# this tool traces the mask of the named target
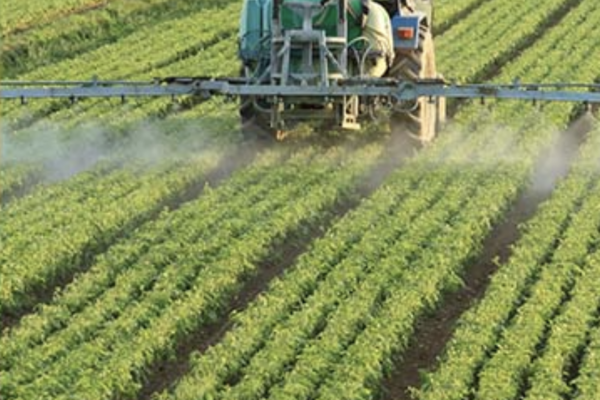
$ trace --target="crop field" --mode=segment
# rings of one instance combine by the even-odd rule
[[[240,132],[237,101],[218,98],[205,101],[183,98],[61,101],[1,102],[0,107],[0,399],[318,400],[600,400],[600,126],[593,117],[598,111],[580,104],[503,101],[455,101],[449,104],[450,121],[432,144],[407,152],[385,125],[371,124],[358,133],[322,132],[306,126],[286,141],[269,143],[246,141]],[[143,80],[173,76],[238,76],[237,35],[241,0],[5,0],[0,7],[2,80]],[[457,82],[600,82],[600,8],[597,0],[436,0],[434,32],[438,70]]]

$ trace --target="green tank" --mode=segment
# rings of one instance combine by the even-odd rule
[[[348,3],[349,8],[347,13],[348,21],[348,42],[358,37],[361,36],[363,27],[363,4],[362,0],[349,0]],[[335,36],[337,27],[337,11],[336,7],[328,7],[313,19],[313,26],[317,29],[321,29],[325,30],[328,36]],[[282,10],[282,24],[285,29],[300,29],[302,26],[302,19],[290,10],[284,7]],[[320,3],[322,0],[303,0],[303,2],[310,3]],[[284,0],[284,4],[288,1]]]
[[[394,50],[390,17],[387,10],[378,3],[362,0],[349,0],[347,12],[348,28],[348,43],[354,42],[354,48],[364,48],[368,46],[381,56],[371,60],[364,73],[371,76],[381,77],[394,58]],[[258,62],[268,60],[270,56],[270,50],[271,24],[273,8],[273,0],[245,0],[240,23],[240,56],[245,65],[254,65]],[[313,18],[313,28],[325,30],[327,36],[337,36],[338,15],[336,7],[327,7]],[[281,24],[284,29],[302,29],[302,17],[296,14],[288,8],[284,6],[281,11]],[[302,0],[308,3],[321,3],[321,0]],[[293,0],[284,0],[283,4]],[[362,37],[365,40],[356,40]]]

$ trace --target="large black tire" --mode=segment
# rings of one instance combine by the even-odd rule
[[[419,144],[427,144],[434,139],[441,124],[445,118],[445,99],[434,99],[422,98],[414,102],[401,104],[393,110],[391,118],[392,134],[405,136],[407,141]],[[386,76],[407,81],[416,81],[420,79],[434,79],[438,77],[436,69],[433,38],[428,25],[422,24],[419,31],[420,39],[420,44],[418,48],[410,51],[397,50],[394,62]]]

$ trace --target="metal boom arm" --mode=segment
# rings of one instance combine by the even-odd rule
[[[440,97],[462,99],[483,99],[490,98],[538,101],[556,101],[590,103],[600,103],[600,84],[523,84],[519,83],[507,84],[454,84],[439,80],[424,80],[413,82],[384,79],[351,79],[338,81],[337,85],[321,86],[250,84],[243,79],[181,78],[168,78],[145,82],[111,81],[33,81],[29,82],[15,81],[0,81],[0,99],[16,99],[24,102],[28,99],[53,98],[64,98],[74,100],[82,98],[110,98],[180,96],[186,95],[201,96],[207,99],[214,95],[237,96],[261,96],[277,98],[293,97],[312,98],[330,98],[352,96],[387,98],[396,101],[408,101],[423,97]]]

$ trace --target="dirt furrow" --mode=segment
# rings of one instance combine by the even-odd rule
[[[408,149],[405,143],[392,138],[388,144],[385,156],[368,174],[355,189],[355,192],[337,204],[331,212],[323,218],[308,226],[303,227],[302,232],[294,232],[285,239],[283,244],[271,250],[268,257],[260,262],[258,269],[258,274],[250,278],[239,293],[227,307],[221,317],[211,324],[191,333],[184,341],[180,342],[175,351],[175,356],[152,366],[147,375],[138,400],[150,400],[157,393],[171,387],[190,370],[189,361],[190,354],[196,351],[203,352],[220,341],[232,326],[231,315],[243,310],[261,293],[267,289],[271,281],[282,274],[286,269],[292,266],[300,255],[308,250],[311,244],[324,235],[333,223],[358,206],[363,198],[370,196],[385,180],[390,174],[414,154],[414,149]]]
[[[97,257],[108,250],[113,245],[126,238],[129,232],[133,231],[146,222],[155,219],[163,209],[176,210],[184,204],[199,197],[206,187],[215,187],[230,176],[234,171],[250,164],[257,154],[262,144],[249,144],[231,151],[222,158],[216,168],[203,177],[199,177],[198,181],[186,189],[185,193],[177,198],[164,201],[161,207],[156,207],[156,211],[147,217],[128,226],[113,240],[100,246],[96,246],[93,251],[82,250],[84,262],[79,264],[75,271],[46,284],[44,288],[30,294],[28,303],[19,309],[14,311],[3,313],[0,317],[2,329],[11,328],[17,324],[22,317],[35,311],[39,305],[50,303],[55,293],[70,284],[78,274],[84,273],[93,265]]]
[[[507,261],[511,254],[511,248],[519,238],[519,226],[534,215],[539,205],[550,197],[558,182],[565,177],[577,156],[579,147],[585,135],[591,128],[591,119],[581,118],[573,124],[569,130],[562,132],[553,147],[540,157],[535,169],[531,185],[520,195],[502,223],[495,226],[483,243],[483,249],[480,258],[467,267],[463,279],[464,285],[458,291],[446,294],[440,302],[441,306],[433,313],[424,317],[418,322],[408,351],[395,357],[393,370],[383,383],[383,400],[407,400],[411,398],[409,388],[420,386],[420,371],[433,369],[447,342],[451,337],[456,323],[461,315],[483,296],[492,276],[501,264]]]

